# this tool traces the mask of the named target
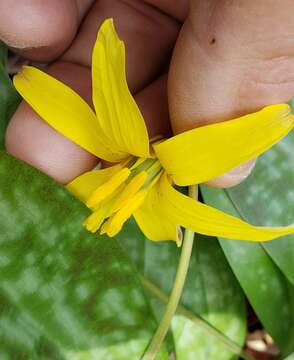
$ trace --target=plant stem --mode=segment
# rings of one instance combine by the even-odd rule
[[[197,316],[192,312],[180,304],[177,309],[176,313],[183,316],[187,318],[204,331],[209,335],[213,336],[221,342],[232,352],[238,355],[245,360],[254,360],[254,358],[240,347],[240,346],[231,340],[212,325],[207,322],[203,319]],[[151,282],[142,276],[140,278],[143,286],[151,292],[155,296],[164,303],[168,303],[168,296],[160,289]]]
[[[186,228],[185,232],[182,249],[175,279],[173,286],[166,308],[165,312],[156,332],[153,337],[152,340],[143,357],[143,360],[154,360],[168,331],[173,317],[177,309],[182,293],[190,261],[192,250],[194,237],[194,233]],[[198,194],[198,186],[189,186],[189,196],[197,200]]]

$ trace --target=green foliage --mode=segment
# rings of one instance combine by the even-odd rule
[[[196,236],[189,272],[182,299],[182,305],[189,309],[195,314],[206,320],[234,341],[242,346],[244,342],[246,329],[245,310],[243,294],[230,269],[228,264],[216,239],[202,236]],[[128,253],[132,258],[141,274],[167,294],[170,292],[173,282],[179,258],[179,250],[174,243],[155,243],[150,241],[138,232],[136,225],[132,222],[123,231],[119,236],[122,244],[126,246]],[[170,334],[170,351],[175,351],[177,360],[196,359],[215,360],[213,359],[223,360],[236,358],[225,346],[222,342],[191,322],[186,316],[178,315],[174,317]],[[163,304],[147,291],[155,314],[159,320],[164,309]]]
[[[247,221],[258,224],[269,225],[288,225],[293,223],[294,215],[294,209],[293,205],[294,199],[294,178],[293,174],[294,152],[294,133],[291,133],[289,136],[279,143],[270,151],[260,158],[252,175],[243,183],[238,187],[228,190],[228,195],[240,213]],[[290,235],[280,239],[262,244],[265,250],[292,284],[294,286],[294,268],[293,264],[294,254],[294,236]]]
[[[294,360],[294,353],[293,353],[289,355],[285,360]]]
[[[294,350],[294,287],[294,269],[293,265],[294,251],[293,235],[286,237],[269,242],[258,244],[225,240],[220,240],[225,254],[251,303],[264,325],[286,354]],[[259,159],[256,168],[253,173],[245,182],[234,188],[226,190],[214,190],[203,186],[202,190],[206,201],[215,206],[255,224],[262,225],[286,225],[292,223],[294,218],[293,197],[294,181],[292,165],[294,158],[292,149],[294,145],[294,136],[292,132],[288,137],[276,145]]]
[[[273,241],[269,243],[258,243],[235,241],[220,238],[220,243],[231,266],[250,302],[265,327],[273,337],[285,354],[293,351],[294,347],[294,288],[288,279],[292,279],[293,265],[293,253],[294,249],[293,236]],[[275,147],[264,156],[252,177],[235,189],[227,190],[217,190],[202,186],[202,192],[206,202],[224,211],[259,224],[272,224],[293,222],[293,204],[287,196],[293,191],[293,177],[289,176],[290,151],[293,138],[289,137]],[[276,187],[277,176],[281,186],[283,178],[283,187]],[[275,168],[271,159],[275,159]]]
[[[20,101],[20,97],[14,88],[9,77],[6,72],[5,67],[6,62],[7,58],[7,49],[0,41],[0,149],[4,149],[4,136],[6,127],[11,117]]]
[[[64,189],[34,169],[14,159],[2,152],[0,156],[0,244],[1,252],[0,256],[1,314],[0,322],[1,340],[0,349],[1,359],[21,358],[68,359],[111,359],[126,360],[139,358],[156,328],[156,324],[130,261],[115,240],[91,234],[84,229],[81,225],[88,213],[87,209]]]

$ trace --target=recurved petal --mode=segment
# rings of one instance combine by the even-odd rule
[[[159,187],[159,191],[162,195],[160,204],[162,211],[169,220],[195,232],[207,235],[221,237],[238,240],[261,241],[267,241],[289,234],[294,233],[294,224],[287,227],[264,227],[254,226],[214,208],[201,203],[182,194],[175,190],[170,183],[166,174],[161,177]]]
[[[258,112],[225,122],[213,124],[201,127],[185,132],[167,140],[154,145],[155,152],[161,163],[176,184],[183,186],[202,183],[214,178],[245,162],[258,156],[267,150],[292,130],[294,125],[294,117],[290,112],[290,107],[286,104],[277,104],[266,107]]]
[[[161,193],[157,183],[152,187],[151,187],[147,196],[144,202],[139,209],[134,212],[134,217],[137,223],[146,237],[151,240],[156,241],[171,240],[176,241],[177,245],[180,246],[182,239],[180,227],[175,222],[165,215],[165,214],[162,210],[161,204],[164,200]]]
[[[100,133],[96,116],[86,102],[76,93],[66,85],[40,70],[36,68],[28,66],[24,66],[19,74],[14,77],[14,84],[17,90],[21,95],[40,116],[51,126],[56,130],[97,157],[114,162],[121,160],[124,156],[112,151],[111,147],[102,139],[103,134]]]
[[[122,169],[122,166],[119,164],[114,166],[100,170],[98,170],[87,172],[76,178],[73,181],[66,185],[67,190],[68,190],[72,193],[79,199],[83,202],[86,203],[92,193],[101,185],[108,181],[108,180]]]
[[[113,142],[113,145],[117,151],[142,157],[149,157],[149,141],[146,126],[142,115],[137,105],[128,88],[125,69],[125,49],[124,44],[119,38],[115,30],[112,19],[108,19],[103,24],[99,30],[97,40],[94,47],[92,61],[93,95],[93,100],[99,123],[100,128],[108,139]]]

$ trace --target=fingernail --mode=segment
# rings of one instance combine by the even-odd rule
[[[229,188],[238,185],[250,175],[255,166],[257,159],[253,159],[235,168],[234,168],[227,173],[223,175],[211,180],[206,183],[209,186],[219,188]]]

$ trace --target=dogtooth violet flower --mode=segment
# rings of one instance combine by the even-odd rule
[[[199,184],[208,181],[261,154],[286,135],[294,127],[294,117],[290,112],[290,107],[286,104],[271,105],[257,112],[231,120],[196,128],[167,139],[150,142],[143,117],[128,88],[125,70],[125,47],[115,31],[112,19],[107,19],[101,27],[94,46],[92,60],[93,102],[96,114],[81,97],[64,84],[36,68],[25,66],[14,78],[15,87],[22,96],[43,119],[56,130],[99,158],[115,164],[111,167],[84,173],[67,185],[67,189],[73,193],[93,211],[84,224],[89,231],[104,233],[111,237],[118,233],[127,219],[133,216],[146,237],[154,241],[171,240],[181,244],[180,227],[184,227],[198,233],[240,240],[263,241],[269,240],[294,232],[294,225],[283,227],[264,227],[254,226],[214,208],[190,198],[176,190],[175,185],[184,186]]]

